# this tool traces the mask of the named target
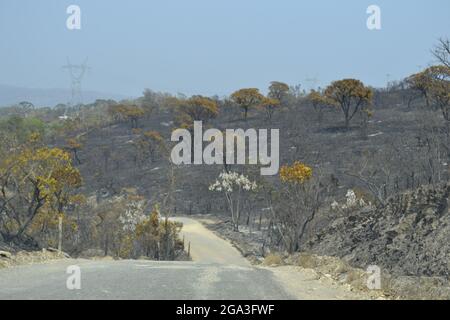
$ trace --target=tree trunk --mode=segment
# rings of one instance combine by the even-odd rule
[[[350,124],[350,120],[347,114],[345,120],[345,125],[346,129],[349,129]]]

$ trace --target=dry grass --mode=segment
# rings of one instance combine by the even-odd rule
[[[281,266],[285,264],[283,257],[279,254],[270,254],[266,256],[262,264],[265,266]]]

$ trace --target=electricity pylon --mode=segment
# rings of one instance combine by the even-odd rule
[[[67,58],[67,65],[63,66],[63,70],[64,69],[68,70],[71,80],[71,100],[68,105],[72,107],[81,105],[83,103],[82,88],[82,81],[86,73],[90,68],[87,64],[87,57],[82,65],[75,65],[70,62],[69,58]]]

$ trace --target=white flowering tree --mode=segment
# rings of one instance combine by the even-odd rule
[[[331,205],[332,210],[335,211],[341,211],[347,212],[361,208],[372,207],[372,203],[370,202],[366,203],[363,198],[358,198],[354,190],[351,189],[347,191],[346,196],[346,200],[345,204],[340,204],[336,201],[334,201]]]
[[[224,193],[228,204],[232,219],[233,226],[235,231],[238,231],[239,225],[240,212],[242,201],[242,197],[244,193],[254,191],[258,188],[256,182],[252,182],[247,176],[233,172],[224,172],[219,175],[219,177],[214,183],[210,185],[209,190],[215,192],[220,192]]]
[[[119,220],[122,225],[123,231],[129,233],[133,233],[136,231],[136,227],[146,219],[144,212],[144,201],[132,201],[127,204],[125,212],[124,212],[119,216]]]

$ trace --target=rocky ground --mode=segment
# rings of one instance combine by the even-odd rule
[[[43,249],[40,251],[34,251],[30,252],[26,251],[20,251],[13,253],[8,251],[4,251],[0,250],[0,268],[6,268],[15,266],[20,265],[27,265],[40,263],[47,262],[51,260],[58,260],[70,258],[67,254],[58,252],[52,249]]]
[[[290,266],[309,270],[318,277],[352,288],[357,291],[366,292],[368,275],[366,268],[371,265],[380,266],[382,291],[371,292],[375,297],[399,299],[450,299],[449,267],[450,259],[450,245],[448,241],[450,235],[448,201],[450,186],[442,186],[438,188],[422,187],[414,191],[392,197],[386,207],[362,212],[356,212],[335,220],[331,225],[323,230],[307,243],[307,252],[291,255],[271,252],[266,247],[263,251],[263,236],[261,232],[244,229],[240,232],[234,232],[229,221],[211,216],[201,219],[206,226],[221,236],[230,240],[252,263],[273,266]]]
[[[439,277],[450,279],[450,214],[448,208],[450,185],[446,185],[434,188],[425,186],[419,188],[413,192],[408,192],[391,197],[386,207],[382,208],[352,212],[345,216],[337,219],[308,242],[309,250],[317,254],[337,256],[357,267],[364,267],[371,264],[380,266],[394,275],[405,276],[416,276]]]
[[[439,187],[422,186],[416,190],[393,196],[385,207],[361,212],[354,212],[344,217],[337,219],[328,227],[314,237],[308,244],[308,250],[319,255],[327,255],[337,257],[354,267],[363,268],[369,265],[377,265],[382,269],[385,275],[386,289],[400,296],[416,298],[439,298],[450,299],[450,221],[450,214],[448,208],[450,185],[443,185]]]

